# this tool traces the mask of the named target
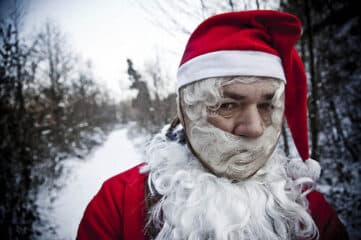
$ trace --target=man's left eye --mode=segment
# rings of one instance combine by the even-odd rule
[[[259,104],[258,107],[259,109],[266,110],[271,110],[275,107],[270,103],[261,103],[263,104]]]

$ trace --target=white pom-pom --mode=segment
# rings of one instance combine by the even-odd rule
[[[298,158],[296,159],[291,159],[287,165],[287,172],[288,176],[294,179],[297,179],[303,177],[308,177],[312,179],[313,181],[317,181],[319,179],[321,171],[321,167],[319,163],[316,161],[310,158],[304,161],[302,159]]]

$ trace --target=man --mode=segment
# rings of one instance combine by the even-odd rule
[[[302,63],[294,47],[301,31],[300,22],[295,16],[277,11],[248,11],[221,14],[207,19],[192,34],[186,47],[178,72],[178,115],[181,126],[175,121],[168,130],[155,136],[149,146],[144,164],[120,174],[106,181],[99,192],[90,203],[79,226],[78,239],[316,239],[346,239],[347,235],[335,212],[319,192],[313,191],[314,183],[320,175],[320,168],[316,161],[309,159],[308,150],[306,97],[306,78]],[[282,153],[275,150],[280,134],[284,113],[301,159],[288,161]]]

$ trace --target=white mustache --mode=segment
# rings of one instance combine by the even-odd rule
[[[222,130],[208,123],[208,124],[201,126],[193,126],[191,130],[191,144],[199,156],[201,161],[204,161],[207,165],[211,167],[213,172],[220,176],[227,176],[235,180],[245,179],[255,173],[258,169],[262,167],[271,155],[276,145],[281,130],[272,125],[267,128],[262,136],[256,139],[249,139],[241,136],[237,136]]]

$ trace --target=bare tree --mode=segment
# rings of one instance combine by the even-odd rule
[[[63,97],[71,74],[75,63],[75,58],[66,45],[65,37],[54,23],[47,22],[43,31],[38,35],[40,47],[42,46],[39,50],[39,55],[42,60],[41,68],[44,78],[38,80],[42,81],[46,80],[48,81],[40,83],[44,85],[44,92],[51,101],[50,106],[52,109],[54,124],[58,125],[61,121],[62,109],[64,99]]]
[[[130,59],[127,60],[128,68],[128,75],[132,84],[129,88],[137,90],[137,95],[132,101],[134,119],[138,124],[139,129],[152,133],[156,132],[165,124],[170,122],[176,111],[175,100],[175,94],[165,94],[164,87],[166,80],[163,75],[158,61],[150,62],[146,65],[146,70],[142,75],[134,68],[133,63]],[[129,109],[129,105],[124,101],[121,106],[123,112],[121,115],[125,115],[130,112]]]
[[[0,200],[0,228],[1,236],[6,239],[27,239],[33,234],[32,225],[35,215],[32,209],[35,207],[31,197],[32,177],[31,172],[32,156],[29,150],[32,145],[31,139],[34,133],[31,128],[34,121],[27,113],[26,108],[26,87],[33,78],[37,63],[32,61],[30,57],[37,42],[35,42],[29,46],[24,45],[19,32],[23,11],[16,3],[13,11],[8,18],[1,19],[0,30],[0,137],[2,140],[0,147],[0,168],[4,171],[0,178],[0,187],[2,190],[2,196]]]
[[[175,103],[176,99],[175,94],[170,94],[167,88],[170,82],[169,78],[162,68],[162,64],[158,55],[154,61],[147,62],[145,69],[145,73],[147,77],[149,77],[151,82],[152,82],[154,94],[153,104],[155,111],[157,114],[154,116],[158,126],[161,126],[165,124],[170,122],[176,113],[176,107]],[[173,99],[174,103],[172,101]]]
[[[275,9],[279,7],[277,1],[263,0],[252,1],[248,0],[236,1],[232,0],[214,1],[208,1],[200,0],[200,1],[184,0],[174,1],[158,0],[148,1],[146,4],[140,1],[137,2],[143,10],[148,14],[149,20],[159,27],[165,30],[169,34],[177,35],[178,33],[189,35],[193,30],[197,24],[206,18],[213,15],[224,12],[245,10],[254,9]]]
[[[350,234],[350,239],[355,239],[361,234],[360,229],[355,226],[360,226],[360,211],[354,211],[355,207],[360,206],[361,198],[359,190],[360,172],[354,169],[360,169],[360,161],[359,157],[361,152],[360,141],[360,129],[361,112],[359,107],[361,102],[359,91],[360,87],[360,60],[361,52],[359,47],[360,43],[360,16],[357,10],[357,1],[342,1],[338,0],[328,1],[315,0],[313,1],[282,1],[282,9],[297,15],[303,23],[304,29],[300,44],[300,48],[305,65],[310,77],[309,106],[309,111],[312,146],[312,157],[319,157],[321,165],[325,166],[319,182],[325,186],[329,186],[329,190],[323,192],[329,200],[336,208],[344,220]]]
[[[315,71],[314,43],[313,32],[308,30],[307,34],[307,38],[309,57],[309,67],[311,86],[311,92],[312,92],[310,100],[309,98],[310,116],[310,122],[312,138],[312,151],[311,156],[314,160],[319,158],[318,144],[319,132],[319,116],[318,104],[317,100],[319,99],[318,92],[319,92],[317,82]],[[306,20],[306,28],[311,30],[312,21],[310,13],[309,1],[305,0],[305,6],[304,8]]]
[[[17,7],[11,16],[0,20],[0,167],[4,173],[0,177],[0,186],[2,193],[0,200],[0,229],[1,237],[5,239],[32,239],[41,234],[33,228],[34,222],[39,221],[38,207],[35,202],[38,189],[43,182],[53,182],[61,172],[59,163],[68,156],[80,156],[79,151],[87,152],[95,145],[99,143],[90,136],[99,128],[106,132],[106,127],[111,126],[116,120],[111,113],[115,113],[114,106],[109,96],[96,84],[91,72],[91,64],[82,69],[78,67],[80,63],[65,44],[65,39],[59,28],[52,24],[48,23],[41,32],[33,37],[23,37],[20,31],[21,15]],[[45,232],[50,230],[51,226],[46,226]]]

